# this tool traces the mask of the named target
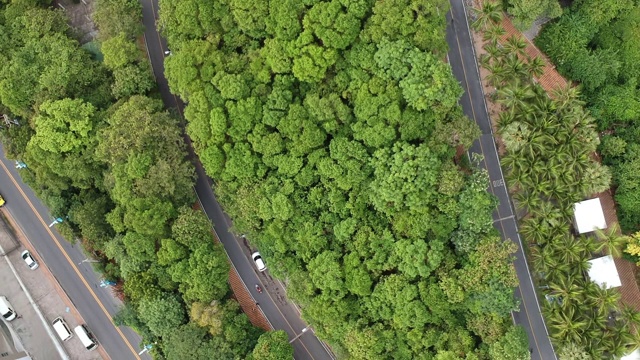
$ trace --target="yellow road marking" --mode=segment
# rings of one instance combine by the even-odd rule
[[[74,262],[70,258],[56,237],[35,208],[15,179],[9,171],[4,162],[0,161],[0,164],[31,209],[50,236],[73,269],[91,294],[106,316],[111,320],[111,316],[104,306],[88,283],[82,275]],[[128,341],[120,329],[111,321],[111,323],[132,352],[136,359],[140,359],[136,351]]]
[[[458,36],[455,36],[457,45],[457,51],[461,61],[465,84],[467,89],[466,94],[469,99],[474,119],[476,119],[475,111],[473,105],[473,100],[468,89],[470,88],[467,80],[467,76],[466,71],[464,65],[464,60],[461,53],[461,48]],[[517,288],[520,293],[523,307],[528,320],[531,327],[531,331],[538,354],[541,354],[540,350],[530,317],[528,311],[525,300],[519,287]],[[501,229],[502,227],[503,234],[506,234],[502,221],[499,221]],[[484,155],[484,150],[481,142],[479,138],[478,141],[482,152]],[[483,161],[485,165],[485,170],[486,168],[488,172],[488,167],[483,155]],[[495,197],[495,191],[494,193],[493,188],[490,183],[491,192]],[[527,261],[525,257],[522,261]],[[452,18],[454,13],[451,13]],[[497,209],[497,210],[499,214],[499,209]],[[535,294],[535,288],[534,291]]]

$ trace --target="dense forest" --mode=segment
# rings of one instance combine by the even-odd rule
[[[604,163],[612,167],[616,202],[618,206],[618,216],[622,229],[627,232],[640,231],[640,177],[638,177],[640,162],[640,90],[638,86],[640,74],[640,2],[631,0],[608,0],[602,1],[580,0],[573,3],[558,20],[547,24],[535,42],[550,58],[562,74],[580,84],[584,100],[597,122],[598,130],[602,132],[602,142],[599,148]]]
[[[166,111],[154,91],[155,84],[144,49],[137,44],[142,31],[140,4],[134,0],[98,0],[94,19],[98,25],[101,53],[91,53],[80,47],[67,23],[64,13],[26,0],[0,4],[0,112],[19,121],[2,129],[2,143],[8,157],[24,161],[29,168],[21,170],[22,177],[46,203],[54,216],[65,218],[56,228],[68,239],[81,241],[88,253],[102,261],[97,267],[109,279],[118,281],[126,305],[114,319],[117,325],[130,325],[142,335],[144,344],[157,343],[151,351],[156,359],[291,359],[293,351],[284,332],[264,333],[251,325],[231,295],[228,283],[229,264],[221,246],[214,241],[209,220],[201,211],[193,209],[194,168],[188,161],[179,120]]]
[[[504,147],[502,161],[510,191],[520,217],[520,233],[526,242],[532,269],[532,274],[541,294],[541,304],[551,339],[560,360],[587,359],[610,359],[619,358],[640,347],[637,329],[640,322],[640,313],[632,307],[621,303],[619,289],[597,286],[585,273],[591,267],[587,260],[609,254],[615,257],[622,256],[622,247],[630,241],[635,240],[635,256],[640,254],[639,239],[620,235],[616,224],[610,224],[606,231],[596,231],[595,236],[576,236],[572,230],[573,204],[609,188],[612,176],[610,169],[597,161],[596,152],[601,142],[596,127],[596,111],[585,108],[579,89],[571,86],[556,89],[548,94],[532,79],[543,74],[544,62],[536,58],[530,58],[525,50],[528,45],[523,38],[512,36],[505,38],[506,31],[500,25],[502,14],[499,3],[486,1],[482,8],[475,11],[474,27],[481,32],[484,43],[480,64],[491,73],[485,79],[497,90],[490,97],[503,108],[496,120],[497,132]],[[586,0],[582,3],[597,6],[599,0]]]
[[[515,244],[502,241],[492,226],[491,212],[496,202],[486,191],[489,177],[462,156],[479,132],[474,123],[464,116],[457,102],[461,89],[444,60],[446,55],[445,28],[446,0],[335,0],[329,1],[161,0],[159,24],[173,52],[164,62],[171,90],[186,102],[187,131],[208,174],[216,181],[215,190],[239,233],[244,233],[261,250],[272,273],[286,283],[288,294],[302,306],[303,316],[342,359],[526,359],[530,357],[525,331],[511,324],[510,312],[518,306],[512,294],[517,281],[511,262]]]

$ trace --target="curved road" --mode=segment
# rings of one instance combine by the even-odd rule
[[[257,272],[253,263],[249,258],[249,249],[237,238],[230,231],[231,224],[218,203],[212,190],[212,182],[206,175],[203,168],[193,150],[190,139],[185,135],[190,157],[196,168],[197,178],[195,190],[205,212],[211,221],[218,237],[225,249],[230,260],[253,297],[257,301],[273,328],[285,330],[288,334],[294,348],[294,358],[301,360],[311,359],[322,360],[334,358],[329,349],[314,334],[313,327],[308,325],[300,318],[300,314],[296,306],[288,300],[280,282],[276,281],[267,274]],[[158,16],[158,0],[141,0],[143,11],[143,21],[145,28],[145,37],[148,53],[156,80],[164,103],[167,108],[175,108],[182,114],[184,105],[170,92],[167,81],[164,75],[164,52],[167,48],[165,40],[161,37],[156,28],[156,20]],[[259,295],[255,290],[254,284],[259,284],[265,291]],[[268,267],[269,259],[264,259]]]
[[[448,58],[454,74],[465,91],[459,102],[466,116],[475,121],[480,128],[482,133],[480,139],[476,140],[469,152],[483,155],[484,159],[479,165],[488,171],[490,178],[490,184],[488,191],[499,199],[498,208],[493,212],[494,226],[501,233],[503,240],[516,242],[519,249],[515,256],[514,264],[519,281],[519,286],[515,291],[515,295],[520,301],[520,307],[518,311],[512,313],[513,321],[518,324],[523,326],[528,336],[533,360],[549,360],[556,359],[541,312],[539,303],[523,249],[523,244],[518,231],[517,222],[513,211],[500,163],[486,106],[475,55],[470,33],[463,0],[450,0],[451,10],[447,17],[448,23],[446,40],[449,46]]]
[[[55,229],[49,227],[53,220],[47,209],[28,186],[23,183],[13,162],[6,159],[3,150],[0,159],[0,186],[6,202],[5,211],[9,212],[37,252],[37,257],[43,261],[58,281],[104,349],[112,359],[151,359],[146,353],[138,357],[140,338],[131,328],[115,327],[111,319],[118,311],[120,302],[113,297],[110,290],[100,287],[100,275],[94,272],[89,262],[83,260],[87,259],[79,245],[72,245],[59,235]],[[63,316],[71,316],[68,314],[59,314]]]

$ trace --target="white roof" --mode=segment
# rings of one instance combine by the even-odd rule
[[[592,199],[579,202],[574,204],[574,210],[575,224],[577,231],[581,234],[591,232],[597,229],[606,229],[607,227],[599,197]]]
[[[636,350],[631,353],[627,355],[622,357],[620,360],[640,360],[640,350]]]
[[[590,260],[589,261],[591,266],[588,272],[589,278],[594,282],[604,288],[612,288],[621,286],[621,282],[612,256],[608,255],[606,256]]]

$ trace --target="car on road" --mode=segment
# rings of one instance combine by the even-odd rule
[[[258,271],[262,272],[266,270],[266,266],[259,252],[255,252],[252,254],[252,258],[258,270]]]
[[[33,270],[37,269],[39,266],[37,262],[32,256],[28,250],[24,250],[21,255],[23,259],[29,268]]]
[[[0,195],[0,207],[4,206],[5,205],[5,201],[2,195]]]

